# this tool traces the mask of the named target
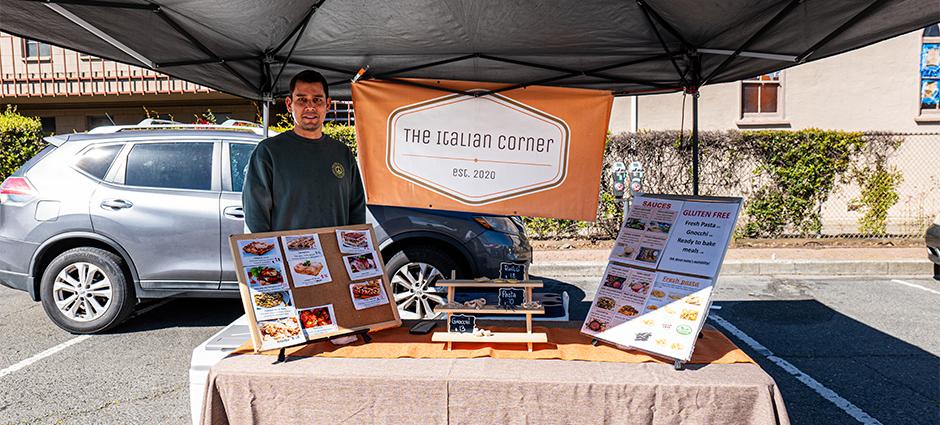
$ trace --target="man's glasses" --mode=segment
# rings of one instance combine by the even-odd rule
[[[293,103],[295,103],[300,106],[305,107],[312,107],[310,106],[319,107],[323,107],[326,103],[326,99],[321,97],[308,98],[303,97],[299,98],[293,99]]]

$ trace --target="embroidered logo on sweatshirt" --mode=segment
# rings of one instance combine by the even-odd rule
[[[334,175],[338,178],[343,178],[345,174],[345,170],[342,164],[338,163],[339,162],[334,162],[332,165],[332,171]]]

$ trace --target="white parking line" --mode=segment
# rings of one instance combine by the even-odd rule
[[[828,388],[787,361],[776,356],[767,348],[732,324],[716,314],[712,313],[708,316],[720,326],[747,344],[753,349],[784,370],[827,400],[835,405],[862,424],[871,425],[881,425],[880,421],[872,417],[855,405]]]
[[[82,335],[77,337],[73,338],[26,359],[19,362],[0,371],[0,378],[24,368],[42,359],[50,356],[70,346],[77,344],[90,338],[92,335]]]
[[[911,287],[919,289],[939,295],[940,295],[940,291],[935,290],[919,285],[896,279],[892,279],[892,282],[902,284]]]

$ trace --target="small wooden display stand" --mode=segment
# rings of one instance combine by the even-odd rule
[[[528,351],[533,351],[533,343],[547,343],[547,333],[532,333],[532,315],[545,313],[544,307],[533,309],[517,308],[513,309],[497,306],[483,306],[482,308],[464,307],[453,308],[444,306],[440,306],[434,309],[434,313],[447,312],[447,320],[448,332],[435,332],[432,336],[432,342],[447,342],[447,350],[451,351],[453,342],[482,342],[505,343],[528,343]],[[525,314],[527,332],[495,332],[488,336],[477,336],[472,333],[466,333],[450,332],[450,323],[452,314],[482,314],[486,315],[499,314]],[[542,288],[544,282],[529,280],[527,271],[523,281],[505,280],[457,280],[453,273],[451,280],[438,281],[435,285],[441,287],[446,287],[448,291],[448,304],[454,303],[455,288],[523,288],[525,292],[525,301],[533,301],[533,288]]]

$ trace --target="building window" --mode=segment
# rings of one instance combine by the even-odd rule
[[[925,28],[923,34],[920,55],[920,90],[919,99],[921,115],[930,114],[940,114],[940,24],[935,24]]]
[[[90,115],[86,117],[86,128],[89,130],[102,126],[108,126],[115,125],[111,118],[107,115]]]
[[[41,130],[44,135],[48,136],[54,134],[56,130],[56,117],[40,117],[41,125]]]
[[[739,124],[743,125],[752,124],[785,124],[783,117],[784,80],[782,70],[762,75],[741,82],[741,101],[740,105],[741,111]]]
[[[32,40],[24,39],[24,57],[28,59],[47,59],[51,57],[51,45]]]

